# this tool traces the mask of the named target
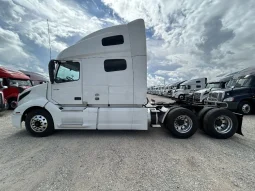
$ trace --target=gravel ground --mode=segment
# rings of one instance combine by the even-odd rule
[[[15,129],[11,124],[11,112],[0,113],[0,191],[19,190],[19,191],[38,190],[151,190],[241,190],[255,190],[255,116],[244,116],[243,129],[244,136],[236,135],[227,140],[218,140],[207,136],[202,131],[198,131],[194,136],[189,139],[182,140],[174,138],[164,128],[152,128],[148,131],[59,131],[50,137],[40,138],[31,137],[24,129]],[[154,96],[157,101],[162,101],[160,97]]]

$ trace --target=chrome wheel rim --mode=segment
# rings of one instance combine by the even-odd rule
[[[222,134],[226,134],[226,133],[230,132],[233,126],[233,123],[231,119],[230,118],[230,117],[224,115],[220,115],[222,116],[217,117],[214,122],[214,127],[217,132]]]
[[[44,116],[40,115],[35,115],[30,121],[30,125],[33,131],[38,132],[43,132],[47,129],[48,125],[47,119]]]
[[[249,104],[244,104],[242,107],[243,114],[244,113],[246,114],[250,112],[251,108]]]
[[[180,133],[186,133],[190,131],[192,129],[193,123],[192,119],[189,116],[185,115],[181,115],[177,117],[174,122],[174,126],[177,132],[178,131]]]

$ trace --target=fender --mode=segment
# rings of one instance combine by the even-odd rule
[[[24,112],[28,109],[32,107],[40,107],[44,108],[45,106],[48,102],[48,100],[46,98],[42,97],[39,98],[30,100],[20,105],[18,105],[18,106],[14,111],[14,113],[20,113],[22,116]]]

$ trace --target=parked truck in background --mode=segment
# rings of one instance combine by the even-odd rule
[[[5,87],[2,91],[6,100],[7,100],[8,108],[11,109],[15,109],[17,105],[17,100],[19,93],[23,92],[26,89],[32,86],[31,81],[30,83],[30,78],[21,72],[17,71],[10,70],[2,67],[0,67],[0,78],[2,78],[3,84],[6,88]]]
[[[177,82],[171,85],[169,88],[167,95],[167,97],[173,98],[173,92],[174,94],[175,90],[180,89],[180,85],[186,81],[180,81],[182,82]]]
[[[40,74],[35,72],[31,72],[23,70],[20,70],[20,71],[29,77],[31,82],[33,86],[36,85],[48,82],[49,80],[44,76]]]
[[[206,104],[213,105],[225,105],[229,110],[236,111],[243,114],[250,114],[254,111],[255,103],[255,67],[251,67],[243,70],[239,72],[233,76],[231,81],[227,84],[227,88],[225,89],[213,91],[209,93],[208,98],[206,102]]]
[[[206,88],[205,87],[207,82],[207,78],[196,78],[198,79],[193,79],[185,81],[184,83],[180,84],[180,88],[173,91],[172,97],[177,100],[185,100],[185,97],[191,93],[193,93],[198,90]]]
[[[229,75],[224,75],[220,77],[217,77],[211,80],[207,83],[205,88],[197,91],[193,94],[193,101],[196,103],[200,103],[204,104],[204,102],[207,98],[210,92],[216,90],[224,89],[225,88],[227,83],[231,80],[233,75],[231,74],[227,74]]]
[[[72,46],[68,47],[59,54],[56,60],[49,61],[49,72],[50,82],[35,86],[22,92],[19,96],[18,101],[18,106],[14,111],[12,117],[12,122],[15,127],[20,128],[23,120],[28,132],[35,136],[46,136],[51,134],[56,130],[61,129],[128,130],[148,130],[148,120],[152,126],[162,126],[166,128],[175,136],[179,138],[187,138],[193,135],[201,123],[208,135],[219,138],[228,138],[232,136],[236,133],[242,134],[241,130],[242,122],[242,115],[235,114],[228,110],[220,108],[205,108],[201,106],[185,105],[180,106],[171,104],[149,104],[146,98],[147,84],[147,57],[146,44],[145,25],[143,19],[139,19],[124,25],[115,26],[97,31],[85,37]]]

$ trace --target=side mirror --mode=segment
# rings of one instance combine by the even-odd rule
[[[55,64],[55,60],[51,60],[49,63],[48,67],[49,73],[50,82],[53,84],[54,82],[54,76]]]
[[[232,91],[234,88],[234,86],[231,86]]]

